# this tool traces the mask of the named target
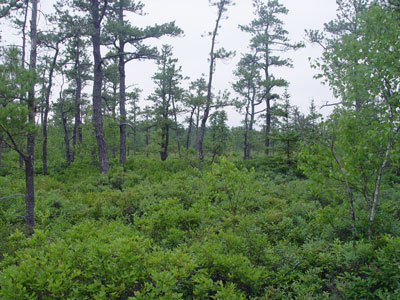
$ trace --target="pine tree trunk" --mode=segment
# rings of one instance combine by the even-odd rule
[[[164,161],[167,159],[168,155],[169,134],[169,126],[167,125],[162,128],[162,141],[161,146],[162,150],[160,153],[161,160]]]
[[[197,108],[196,117],[196,136],[195,145],[195,149],[197,152],[198,153],[199,137],[199,131],[200,115],[200,107]]]
[[[34,167],[33,156],[27,155],[25,159],[25,182],[26,186],[25,199],[25,206],[26,204],[25,213],[25,218],[26,234],[29,235],[33,234],[34,228],[34,208],[35,204],[34,189]],[[28,148],[28,152],[32,152],[34,146],[31,144]]]
[[[43,174],[46,175],[48,174],[47,163],[47,143],[48,139],[47,132],[48,116],[50,108],[50,98],[52,86],[54,70],[56,66],[58,56],[59,52],[58,43],[56,49],[50,68],[48,82],[48,86],[46,91],[45,102],[42,127],[43,133],[42,155],[43,157]]]
[[[126,163],[126,109],[125,105],[126,101],[126,85],[125,81],[126,77],[125,72],[125,63],[124,50],[125,42],[120,37],[119,42],[119,65],[120,93],[119,98],[120,96],[119,106],[120,104],[120,164],[123,165]],[[119,20],[120,24],[124,24],[124,17],[123,4],[121,0],[119,3]]]
[[[34,208],[35,204],[34,189],[34,158],[35,136],[35,132],[30,132],[27,137],[27,152],[24,158],[25,164],[25,171],[26,191],[25,200],[26,204],[25,217],[26,233],[29,235],[33,234],[34,228]],[[30,35],[31,43],[30,60],[29,69],[35,72],[36,70],[37,48],[37,22],[38,0],[32,0],[32,5],[31,28]],[[35,124],[35,82],[32,82],[30,90],[28,94],[28,118],[29,122],[33,127]]]
[[[68,167],[71,163],[72,159],[70,147],[69,134],[67,123],[67,118],[66,113],[63,109],[63,107],[61,107],[61,114],[64,132],[64,139],[65,149],[66,163]]]
[[[270,108],[271,110],[270,103],[270,99],[267,99],[266,102],[266,119],[265,138],[265,154],[268,155],[269,155],[270,145],[270,137],[271,119],[271,115]]]
[[[120,109],[120,164],[124,165],[126,162],[126,109],[125,105],[126,101],[126,87],[125,78],[126,80],[125,71],[125,64],[124,57],[121,53],[119,56],[119,64],[120,86],[120,96],[119,94],[120,99],[119,103]],[[120,51],[124,52],[122,43],[120,45]]]
[[[179,158],[181,158],[181,145],[179,129],[178,124],[177,118],[177,114],[175,104],[175,100],[176,99],[172,98],[173,111],[174,115],[175,129],[177,140],[177,146],[178,150]]]
[[[188,150],[190,145],[191,133],[193,125],[193,118],[195,107],[191,112],[189,120],[189,124],[188,129],[186,143],[186,149]]]
[[[102,60],[100,48],[101,45],[100,36],[101,16],[99,14],[99,0],[93,0],[92,3],[92,10],[91,10],[93,22],[93,29],[92,40],[93,46],[94,68],[93,91],[93,124],[96,137],[98,152],[99,164],[99,168],[101,173],[107,173],[109,169],[109,164],[108,157],[107,146],[104,134],[102,114],[101,104],[102,100],[101,96],[102,90],[103,71],[102,70]]]
[[[31,0],[24,0],[25,4],[24,19],[22,26],[22,51],[21,66],[24,70],[25,69],[26,51],[26,39],[27,41],[26,35],[27,37],[26,31],[26,27],[28,18],[29,10],[29,1]],[[20,153],[19,155],[19,168],[22,169],[24,168],[24,158]],[[26,97],[26,95],[21,95],[21,98]]]
[[[250,154],[249,151],[249,136],[248,138],[249,132],[249,126],[250,128],[249,119],[249,106],[247,103],[246,110],[245,118],[244,125],[245,125],[243,137],[244,139],[243,143],[244,147],[243,158],[244,160],[249,159]]]
[[[80,57],[79,40],[77,37],[76,42],[76,47],[77,47],[75,55],[76,55],[75,60],[76,78],[75,80],[76,86],[74,98],[74,112],[75,110],[74,118],[73,141],[73,151],[72,160],[74,160],[76,155],[77,147],[77,143],[81,144],[82,142],[81,116],[81,97],[82,89],[81,66]]]
[[[138,127],[134,126],[133,131],[133,151],[135,157],[137,153],[137,128]]]
[[[205,136],[206,125],[209,115],[211,107],[212,99],[212,87],[213,77],[215,66],[215,45],[217,33],[219,28],[219,24],[224,10],[224,1],[218,7],[218,15],[215,26],[212,36],[210,55],[209,79],[208,81],[207,92],[206,105],[203,117],[201,123],[200,131],[197,148],[199,153],[199,162],[203,160],[204,156],[203,150],[204,134]]]

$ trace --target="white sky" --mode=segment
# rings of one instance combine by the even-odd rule
[[[175,20],[177,25],[183,29],[185,33],[184,37],[174,38],[163,38],[158,44],[167,43],[174,47],[174,56],[179,59],[178,64],[182,66],[184,76],[189,76],[191,80],[195,80],[203,73],[208,74],[208,64],[207,60],[210,47],[210,37],[204,35],[215,27],[216,8],[209,5],[208,0],[152,0],[145,2],[145,12],[149,13],[145,17],[134,15],[127,16],[134,25],[147,25],[166,22]],[[318,106],[332,100],[333,96],[328,87],[313,78],[315,71],[310,68],[309,57],[316,58],[322,54],[319,46],[307,44],[306,48],[285,53],[282,55],[292,58],[294,63],[294,68],[280,68],[272,71],[290,82],[289,90],[292,104],[299,106],[304,113],[308,112],[311,99],[315,100]],[[232,73],[242,53],[248,52],[249,35],[241,31],[237,26],[248,24],[254,19],[252,0],[236,0],[236,5],[229,7],[226,15],[228,19],[222,21],[217,40],[219,46],[236,52],[236,56],[228,62],[218,62],[214,79],[214,92],[230,88],[231,84],[234,80]],[[305,39],[305,29],[315,29],[322,28],[323,24],[335,18],[336,12],[336,0],[281,0],[280,2],[289,9],[289,13],[282,18],[292,41],[300,41]],[[143,91],[142,98],[145,99],[152,91],[151,77],[157,69],[153,62],[135,62],[127,64],[128,84],[136,83]],[[241,116],[236,113],[233,108],[229,110],[229,125],[234,126],[240,125]],[[327,113],[326,107],[321,113]],[[141,103],[151,104],[145,101]]]
[[[209,5],[209,0],[141,0],[145,5],[146,17],[128,13],[127,17],[134,26],[145,26],[173,21],[185,32],[184,36],[176,38],[164,38],[152,43],[156,45],[169,44],[174,47],[174,56],[179,59],[178,64],[182,66],[183,76],[187,76],[191,79],[182,83],[182,87],[188,87],[189,82],[198,78],[203,74],[208,74],[208,60],[211,38],[205,34],[214,28],[216,15],[216,8]],[[292,59],[294,64],[294,68],[276,68],[273,72],[275,76],[280,76],[290,82],[289,90],[292,104],[299,106],[302,112],[307,113],[310,102],[313,98],[318,106],[334,99],[328,87],[313,78],[315,71],[310,68],[309,58],[318,58],[321,54],[320,46],[306,44],[306,48],[281,54]],[[236,5],[229,7],[225,15],[229,18],[222,21],[217,40],[218,46],[236,52],[236,56],[227,62],[218,61],[213,85],[215,93],[229,88],[234,80],[233,71],[242,54],[248,52],[249,35],[241,31],[237,26],[249,24],[254,17],[252,4],[252,0],[236,0]],[[317,29],[322,28],[323,24],[335,18],[336,12],[336,0],[281,0],[279,1],[289,9],[288,15],[282,17],[291,40],[297,42],[305,39],[305,29]],[[141,97],[141,106],[152,104],[145,100],[152,92],[154,88],[151,78],[157,69],[154,61],[132,61],[127,66],[127,85],[135,85],[143,90]],[[233,108],[228,108],[229,116],[229,126],[239,126],[242,118]],[[3,44],[9,44],[14,40],[2,24]],[[54,4],[56,0],[40,0],[41,10],[46,11]],[[324,108],[322,113],[329,113],[328,109]],[[19,45],[20,41],[18,37],[15,41]]]

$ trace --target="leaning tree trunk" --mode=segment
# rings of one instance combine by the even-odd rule
[[[373,198],[372,205],[369,218],[368,233],[369,239],[372,239],[372,228],[375,217],[376,206],[377,206],[380,189],[381,182],[384,170],[386,167],[389,161],[390,152],[392,147],[392,139],[390,138],[387,145],[383,161],[380,167],[376,180],[375,184],[375,188]]]
[[[92,3],[92,10],[91,10],[93,22],[93,29],[92,40],[93,46],[94,68],[93,91],[93,124],[96,137],[98,151],[99,167],[101,173],[107,173],[109,169],[107,146],[104,133],[103,124],[101,104],[102,98],[101,98],[103,74],[102,67],[102,60],[100,48],[101,44],[100,37],[100,32],[101,20],[102,18],[99,14],[99,0],[93,0]]]
[[[200,131],[197,148],[199,153],[199,162],[203,160],[204,156],[203,150],[204,134],[205,136],[206,125],[209,115],[211,107],[212,97],[212,84],[216,58],[215,53],[215,45],[217,33],[219,28],[219,24],[223,14],[224,10],[224,2],[222,2],[219,7],[218,15],[215,26],[212,36],[212,40],[210,54],[209,78],[207,89],[206,107],[205,108],[203,117],[201,123]]]

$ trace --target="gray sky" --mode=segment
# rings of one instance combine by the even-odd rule
[[[174,47],[174,56],[179,59],[178,64],[182,66],[183,75],[191,78],[181,85],[187,88],[190,81],[199,78],[203,73],[208,74],[208,57],[210,49],[210,37],[205,35],[215,27],[216,8],[209,5],[209,0],[141,0],[145,5],[144,11],[148,14],[144,16],[128,14],[128,18],[134,26],[145,26],[173,21],[186,33],[183,37],[173,38],[164,38],[152,43],[156,45],[169,44]],[[315,71],[310,68],[309,57],[316,58],[322,54],[319,46],[306,44],[308,46],[295,52],[291,51],[281,55],[293,58],[294,68],[279,68],[273,70],[274,76],[280,76],[290,82],[289,90],[292,104],[299,106],[302,112],[307,113],[310,102],[313,98],[318,106],[334,99],[328,87],[313,78]],[[233,71],[242,54],[248,52],[249,35],[240,31],[238,25],[248,24],[254,18],[252,0],[236,0],[236,5],[228,8],[226,15],[228,19],[222,20],[216,45],[236,52],[236,56],[227,62],[218,61],[213,85],[215,93],[229,88],[234,80]],[[292,41],[301,41],[305,39],[304,29],[315,29],[322,28],[323,24],[335,18],[336,12],[336,0],[280,0],[289,10],[289,14],[282,17],[286,28],[289,32],[289,36]],[[143,90],[141,97],[141,106],[150,105],[151,102],[144,100],[153,92],[154,86],[151,78],[157,69],[154,61],[132,61],[127,66],[127,85],[135,85]],[[229,115],[229,125],[238,127],[242,118],[233,108],[227,108]],[[20,43],[20,38],[12,37],[2,23],[3,44]],[[42,10],[46,12],[54,4],[56,0],[41,0],[40,5]],[[322,113],[327,114],[329,109],[324,108]],[[104,48],[103,55],[107,52]]]
[[[191,80],[195,80],[203,73],[207,74],[208,68],[207,60],[210,47],[210,37],[203,35],[213,29],[216,16],[216,8],[209,5],[208,0],[153,0],[149,1],[142,1],[146,4],[145,11],[149,14],[145,17],[133,15],[129,17],[133,24],[144,25],[173,21],[184,30],[186,36],[178,38],[164,38],[158,44],[167,43],[174,47],[174,56],[179,59],[178,64],[182,66],[184,76],[189,76]],[[309,57],[316,58],[322,54],[319,46],[307,44],[306,48],[282,54],[293,59],[294,68],[281,68],[273,70],[274,74],[281,76],[290,82],[289,90],[292,104],[299,106],[302,112],[307,112],[311,99],[315,100],[318,106],[333,99],[330,89],[313,78],[315,71],[310,68]],[[254,18],[252,0],[236,0],[236,5],[229,8],[226,14],[228,19],[222,21],[217,41],[219,46],[236,52],[236,56],[228,62],[218,62],[214,79],[214,91],[229,89],[234,79],[232,73],[242,53],[248,52],[249,35],[239,30],[238,25],[248,24]],[[323,24],[335,18],[336,12],[336,0],[280,0],[289,9],[289,13],[282,18],[292,41],[299,41],[304,40],[305,36],[304,30],[322,28]],[[142,98],[146,98],[152,90],[151,76],[157,70],[153,62],[132,62],[127,67],[129,76],[128,80],[129,84],[136,83],[143,91]],[[229,109],[229,124],[233,126],[240,125],[241,117],[233,109]],[[327,107],[321,113],[327,113]]]

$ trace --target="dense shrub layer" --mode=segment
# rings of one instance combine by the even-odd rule
[[[179,160],[162,163],[151,159],[131,158],[124,168],[115,166],[107,175],[99,175],[88,166],[75,166],[49,177],[37,177],[36,233],[28,239],[20,231],[23,227],[24,201],[16,196],[0,201],[0,299],[273,299],[400,299],[400,262],[399,213],[396,186],[387,186],[381,203],[373,240],[366,239],[364,216],[359,216],[357,223],[359,235],[356,241],[352,241],[347,204],[341,200],[340,190],[320,188],[312,185],[289,167],[277,169],[274,161],[255,161],[235,163],[222,159],[216,164],[205,166],[201,172],[189,161]],[[0,177],[0,197],[23,193],[23,182],[16,173]]]

